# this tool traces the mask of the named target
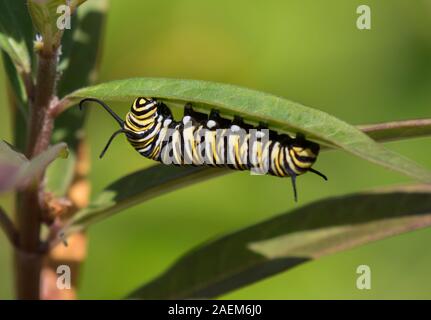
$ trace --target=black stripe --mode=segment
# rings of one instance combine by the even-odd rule
[[[306,163],[312,163],[314,162],[316,158],[315,157],[301,156],[299,156],[293,149],[293,151],[295,154],[296,159],[301,162]]]
[[[134,108],[131,109],[132,114],[136,115],[137,116],[141,116],[145,115],[155,109],[157,109],[157,105],[154,105],[154,106],[147,110],[139,111],[138,111]],[[155,114],[159,113],[157,112],[157,110]]]
[[[307,169],[302,168],[295,164],[294,160],[293,160],[291,155],[290,154],[290,149],[291,148],[287,147],[288,151],[287,152],[290,158],[291,158],[291,162],[292,162],[296,170],[300,172],[301,173],[303,173],[307,171]],[[285,157],[286,166],[289,167],[290,170],[295,174],[292,167],[291,169],[288,163],[287,162],[287,161]],[[302,160],[301,162],[303,162]]]

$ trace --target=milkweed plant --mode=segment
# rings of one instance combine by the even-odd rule
[[[138,151],[155,160],[159,145],[143,139],[139,132],[148,125],[149,112],[158,113],[191,104],[195,113],[178,121],[177,125],[206,116],[205,128],[211,129],[217,125],[215,110],[229,123],[238,119],[235,129],[242,129],[247,122],[254,128],[261,126],[277,134],[275,142],[290,141],[289,149],[267,157],[275,164],[274,174],[295,176],[313,165],[320,147],[320,157],[335,149],[408,176],[420,182],[411,185],[388,187],[328,198],[305,204],[298,202],[293,210],[205,243],[187,253],[156,278],[135,286],[126,298],[138,299],[213,298],[280,272],[286,272],[300,264],[397,234],[431,226],[431,172],[413,161],[385,148],[383,142],[431,135],[431,119],[420,119],[354,126],[322,111],[302,105],[274,95],[227,84],[203,81],[160,78],[133,78],[95,84],[101,53],[107,9],[107,0],[16,0],[0,2],[0,45],[7,82],[8,101],[11,117],[12,141],[0,141],[0,193],[14,193],[14,209],[9,212],[0,208],[0,227],[8,239],[13,252],[15,294],[17,299],[76,299],[80,265],[84,262],[87,243],[85,231],[94,224],[155,197],[233,171],[201,165],[186,166],[157,163],[113,181],[98,194],[90,196],[88,144],[83,126],[89,108],[78,109],[79,101],[120,102],[135,106],[128,118],[115,117],[122,131]],[[236,160],[232,165],[236,168],[251,169]],[[70,276],[59,283],[59,270]],[[175,121],[168,113],[161,120]],[[176,131],[185,136],[186,129],[178,127]],[[241,150],[241,144],[237,143],[234,149]],[[331,183],[331,172],[324,172],[328,176]]]

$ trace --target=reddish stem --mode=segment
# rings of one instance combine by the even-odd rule
[[[15,255],[16,277],[16,291],[18,299],[40,299],[40,278],[43,250],[41,250],[40,232],[43,214],[42,187],[42,179],[39,179],[33,184],[17,194],[16,202],[17,204],[17,226],[19,234]],[[56,52],[49,55],[39,53],[38,66],[36,84],[34,88],[34,98],[29,100],[30,110],[30,117],[28,125],[28,130],[27,149],[26,153],[29,159],[34,157],[47,149],[50,143],[53,126],[53,119],[50,113],[51,104],[55,101],[55,89],[57,78],[57,60],[58,56]]]

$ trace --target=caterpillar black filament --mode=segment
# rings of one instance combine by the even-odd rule
[[[175,121],[169,108],[164,104],[154,99],[139,97],[134,102],[124,121],[102,101],[92,98],[83,99],[79,104],[81,108],[85,102],[90,101],[96,102],[105,108],[120,125],[120,129],[112,134],[100,156],[102,158],[114,138],[120,133],[124,133],[132,146],[144,157],[170,165],[205,165],[230,168],[236,170],[250,170],[259,174],[268,174],[280,177],[290,177],[292,182],[295,201],[297,200],[296,177],[309,171],[314,173],[327,180],[326,176],[311,167],[317,159],[320,147],[316,143],[306,140],[304,136],[299,134],[294,138],[286,134],[280,134],[268,129],[262,124],[257,127],[247,124],[237,115],[232,121],[221,117],[215,109],[208,115],[194,111],[189,103],[184,107],[184,116],[181,121]]]

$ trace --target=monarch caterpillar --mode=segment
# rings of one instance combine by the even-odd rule
[[[194,111],[190,103],[184,107],[184,115],[181,121],[175,121],[169,108],[164,104],[152,98],[138,97],[134,102],[126,116],[126,120],[122,120],[112,109],[101,100],[93,98],[88,98],[81,100],[79,106],[82,110],[84,102],[95,102],[101,105],[120,125],[120,129],[113,133],[100,155],[101,159],[113,140],[119,133],[124,133],[132,146],[144,157],[166,164],[186,165],[206,165],[218,167],[225,167],[237,170],[254,170],[259,173],[266,173],[274,176],[291,178],[295,201],[297,201],[296,177],[309,171],[318,175],[327,180],[325,175],[312,168],[317,158],[320,148],[318,144],[305,139],[304,135],[298,134],[294,138],[286,134],[280,134],[268,129],[262,123],[257,127],[244,123],[241,117],[235,116],[233,121],[221,117],[218,111],[213,109],[209,116],[205,114]],[[257,132],[253,138],[252,134],[253,130]],[[230,161],[226,162],[227,157]]]

